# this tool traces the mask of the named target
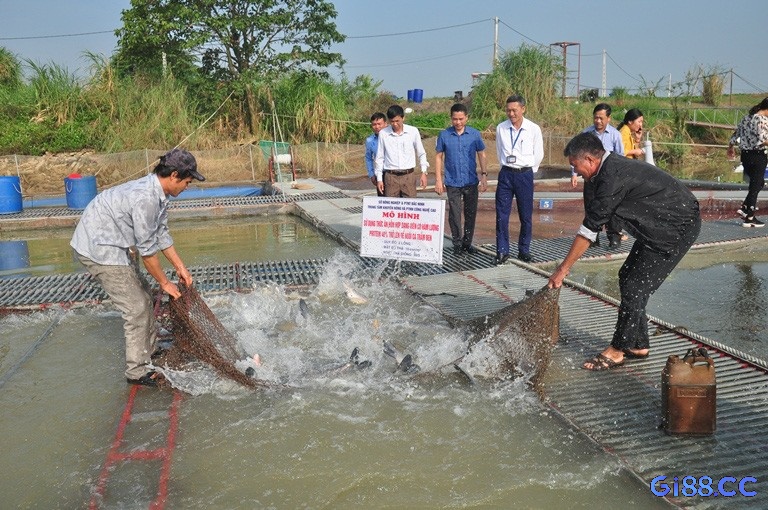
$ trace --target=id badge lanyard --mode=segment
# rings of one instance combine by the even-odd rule
[[[510,150],[510,154],[507,158],[507,163],[515,163],[516,157],[512,153],[522,131],[522,125],[516,134],[518,135],[513,137],[513,132],[514,132],[512,127],[510,127],[510,134],[512,142],[511,148]]]

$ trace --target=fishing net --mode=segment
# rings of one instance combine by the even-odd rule
[[[559,338],[559,290],[545,287],[537,292],[532,292],[524,299],[485,316],[461,324],[470,334],[467,351],[463,356],[437,369],[411,374],[415,378],[427,380],[445,374],[445,370],[455,367],[465,374],[476,374],[483,377],[502,380],[523,377],[538,392],[541,388],[541,381],[550,362],[552,349]],[[260,388],[274,386],[271,382],[251,377],[237,368],[234,363],[247,357],[239,348],[236,338],[225,328],[208,307],[194,287],[180,285],[181,297],[169,301],[165,321],[174,338],[171,348],[154,364],[182,371],[197,363],[201,362],[211,367],[221,376],[249,388]]]
[[[156,360],[155,364],[161,364],[178,369],[195,360],[203,362],[211,367],[222,376],[249,388],[269,387],[270,382],[250,377],[236,368],[235,362],[245,357],[238,347],[236,338],[225,328],[206,304],[194,287],[179,286],[182,295],[176,299],[171,299],[168,306],[168,325],[173,337],[172,346],[161,360]]]
[[[558,302],[560,289],[550,289],[546,286],[521,301],[514,303],[488,315],[465,323],[472,334],[468,353],[457,361],[459,367],[473,368],[472,372],[481,372],[484,376],[501,379],[524,376],[532,386],[538,390],[551,358],[551,353],[559,337],[559,306]]]

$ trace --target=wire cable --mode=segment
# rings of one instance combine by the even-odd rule
[[[426,29],[409,31],[405,32],[358,36],[347,36],[346,39],[365,39],[386,37],[417,34],[461,27],[492,21],[491,19],[482,19],[484,20],[479,20],[462,24]]]
[[[367,68],[390,67],[416,63],[427,62],[456,56],[474,52],[492,47],[492,45],[485,45],[476,48],[456,53],[445,55],[425,58],[416,60],[393,63],[385,64],[361,65],[343,66],[348,69]]]
[[[108,34],[114,34],[116,30],[108,30],[104,31],[100,31],[66,34],[34,36],[10,37],[0,37],[0,41],[25,40],[43,39],[58,38],[75,37],[91,35]]]

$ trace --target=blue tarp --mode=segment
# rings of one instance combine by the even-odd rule
[[[171,200],[185,200],[206,198],[233,197],[260,196],[262,193],[262,187],[252,186],[227,186],[229,187],[206,188],[192,188],[183,192],[177,197],[171,197]],[[44,207],[67,207],[65,195],[60,197],[40,198],[34,198],[23,200],[23,208]]]

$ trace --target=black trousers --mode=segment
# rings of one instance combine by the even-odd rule
[[[466,247],[471,245],[473,238],[476,220],[478,201],[478,184],[461,187],[446,186],[447,192],[449,211],[448,219],[452,238],[453,246],[456,247],[462,246]],[[464,225],[462,230],[462,210],[464,215]]]
[[[648,323],[646,309],[650,296],[656,291],[688,251],[698,236],[701,225],[700,217],[696,217],[679,241],[678,245],[669,253],[660,253],[650,249],[639,240],[636,240],[630,253],[619,271],[619,280],[621,299],[616,326],[611,345],[617,349],[649,349]]]
[[[747,216],[753,216],[755,211],[759,192],[764,188],[764,174],[766,166],[768,163],[768,155],[762,150],[750,150],[748,151],[742,150],[740,157],[744,173],[749,179],[749,188],[748,193],[743,203],[743,209]]]

